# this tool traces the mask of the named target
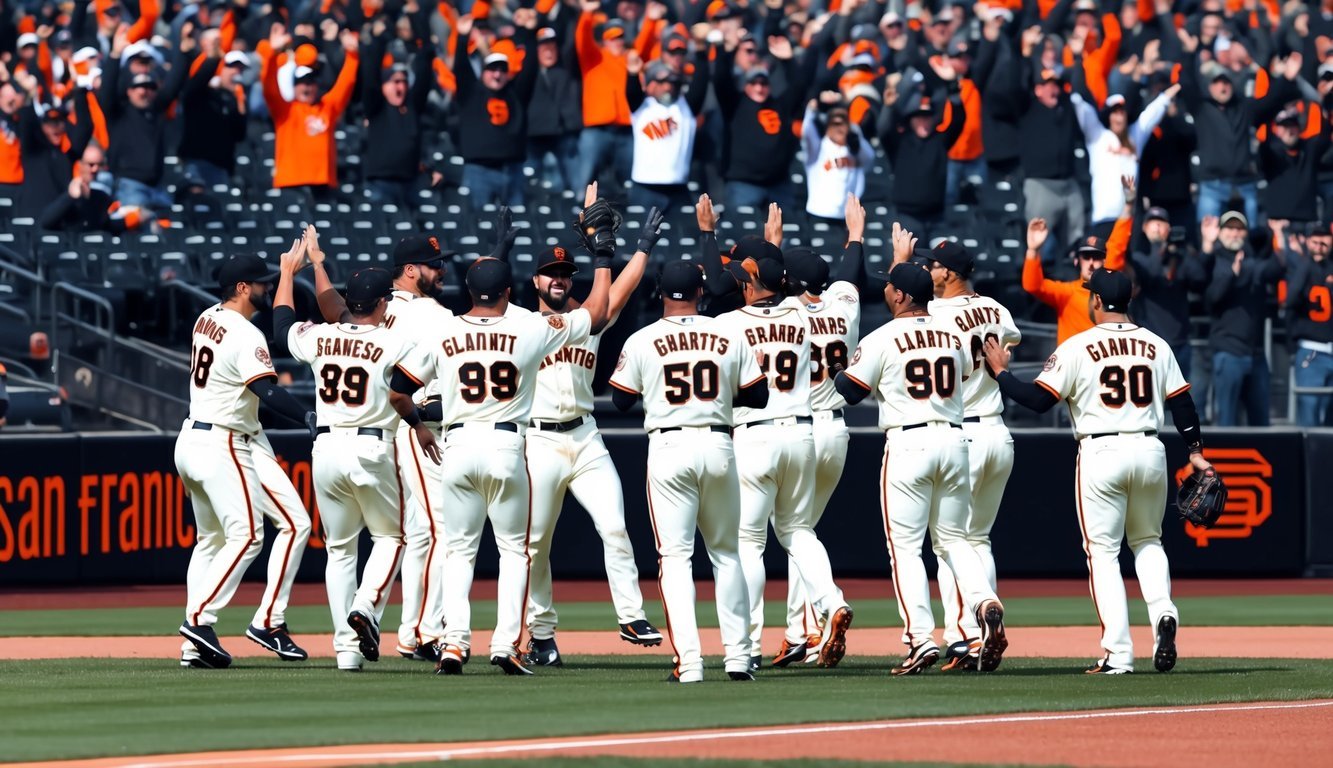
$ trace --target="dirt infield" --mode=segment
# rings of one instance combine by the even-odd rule
[[[151,586],[61,587],[7,589],[0,597],[0,610],[184,606],[184,585]],[[1333,595],[1333,579],[1290,579],[1252,580],[1172,580],[1172,594],[1178,597],[1265,595]],[[1001,580],[998,592],[1007,597],[1085,597],[1089,594],[1086,579],[1071,580]],[[603,581],[559,581],[553,587],[557,602],[610,602],[608,584]],[[888,578],[839,580],[839,584],[848,599],[889,598],[894,594]],[[323,605],[328,600],[323,583],[295,584],[290,605]],[[264,582],[245,582],[231,601],[235,604],[255,604],[261,601]],[[472,600],[494,600],[496,587],[494,580],[479,580],[473,585]],[[770,579],[765,593],[767,598],[785,600],[787,585],[780,579]],[[713,600],[713,583],[707,579],[696,582],[698,600]],[[656,580],[642,580],[641,589],[645,598],[656,599],[659,595]],[[1125,579],[1129,598],[1141,597],[1134,579]]]
[[[562,738],[460,743],[357,745],[110,758],[17,764],[31,768],[202,768],[217,766],[281,765],[296,768],[506,757],[588,756],[667,757],[721,759],[765,759],[836,758],[854,760],[1061,765],[1095,768],[1129,765],[1159,768],[1193,765],[1227,768],[1307,764],[1311,756],[1333,752],[1333,729],[1327,728],[1333,700],[1301,702],[1244,704],[963,717],[946,720],[901,720],[587,736]]]
[[[1178,641],[1182,657],[1282,658],[1333,659],[1333,627],[1183,627]],[[174,658],[179,654],[180,637],[169,636],[97,637],[95,642],[75,637],[22,637],[0,638],[0,659],[123,658]],[[1022,627],[1007,629],[1011,645],[1006,655],[1013,658],[1094,657],[1101,655],[1095,627]],[[662,648],[650,649],[630,645],[611,632],[567,631],[558,634],[562,653],[596,655],[668,655]],[[849,652],[864,655],[892,655],[902,649],[901,630],[894,628],[852,629],[848,635]],[[315,657],[332,657],[332,635],[295,635],[295,640]],[[223,637],[223,641],[231,654],[240,658],[269,656],[268,652],[244,638]],[[720,653],[722,645],[717,629],[703,628],[700,633],[705,653]],[[1133,627],[1133,640],[1138,648],[1152,648],[1153,637],[1149,626]],[[763,648],[774,649],[781,643],[783,628],[769,628],[764,631]],[[473,632],[473,647],[488,648],[490,631],[478,630]],[[1281,645],[1271,642],[1274,637],[1282,638]]]

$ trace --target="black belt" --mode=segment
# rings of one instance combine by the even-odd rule
[[[384,430],[376,428],[357,428],[356,433],[357,436],[370,436],[383,439],[385,435]],[[317,427],[315,431],[316,435],[327,434],[331,433],[331,428],[326,426]]]
[[[758,426],[773,425],[780,419],[774,418],[749,422],[737,426],[753,427]],[[809,416],[795,416],[796,424],[813,424],[813,417]],[[784,419],[789,417],[780,417]]]
[[[926,427],[935,424],[943,424],[943,422],[923,422],[909,425],[905,425],[900,428],[903,431],[912,430]],[[961,425],[957,424],[949,423],[948,426],[955,429],[961,429]]]
[[[981,423],[981,416],[968,416],[963,419],[963,423]]]
[[[840,419],[844,418],[844,409],[839,408],[837,409],[833,409],[827,412],[831,413],[832,417],[836,419]]]
[[[529,425],[542,431],[568,432],[580,427],[588,420],[584,417],[579,417],[565,422],[544,422],[531,421]]]
[[[712,432],[730,435],[732,431],[730,427],[719,425],[711,425],[707,428]],[[665,433],[679,431],[685,429],[685,427],[667,427],[654,430],[658,433]]]
[[[497,422],[492,425],[495,430],[505,431],[518,433],[518,425],[511,422]],[[464,423],[455,423],[447,426],[444,431],[451,431],[467,425]]]
[[[196,430],[205,431],[211,431],[215,426],[214,424],[200,421],[194,421],[191,428]],[[224,427],[219,427],[217,428],[226,431],[231,431],[238,436],[247,442],[251,439],[250,435],[232,430],[228,430]]]
[[[1135,432],[1123,433],[1119,432],[1103,433],[1099,433],[1088,435],[1088,439],[1096,439],[1114,436],[1118,436],[1122,435],[1129,436],[1139,436],[1139,435],[1151,437],[1157,436],[1158,432],[1155,430],[1149,430],[1145,432]]]

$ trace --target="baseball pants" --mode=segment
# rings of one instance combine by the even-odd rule
[[[471,650],[471,613],[469,597],[479,545],[485,522],[490,520],[499,555],[496,628],[491,640],[490,655],[516,655],[521,633],[529,579],[530,482],[524,452],[524,439],[521,434],[495,429],[491,423],[466,424],[446,432],[442,471],[442,506],[445,512],[444,606],[447,619],[443,642]]]
[[[1012,472],[1014,457],[1013,439],[1000,416],[982,417],[982,422],[963,423],[963,434],[968,438],[971,502],[966,527],[966,538],[981,558],[992,592],[997,587],[995,566],[990,541],[990,532],[995,522],[1007,482]],[[944,611],[944,641],[947,646],[965,640],[979,640],[981,633],[974,613],[966,609],[956,580],[935,540],[934,548],[938,564],[937,578]]]
[[[1089,586],[1102,630],[1102,646],[1112,667],[1132,668],[1133,656],[1126,596],[1118,559],[1124,539],[1135,557],[1135,568],[1152,627],[1166,615],[1180,617],[1170,597],[1169,563],[1160,540],[1168,487],[1165,451],[1159,439],[1145,435],[1117,435],[1098,438],[1083,438],[1079,447],[1076,488],[1078,513],[1090,575]]]
[[[738,549],[740,492],[731,437],[703,428],[687,428],[664,433],[651,433],[647,473],[647,498],[660,564],[659,580],[669,637],[679,674],[703,672],[703,658],[695,611],[695,591],[692,563],[696,528],[701,533],[713,567],[716,604],[726,671],[748,671],[750,651],[748,594]]]
[[[623,494],[619,476],[593,420],[588,416],[580,427],[565,433],[529,429],[526,438],[526,455],[531,483],[532,509],[531,532],[529,547],[532,562],[526,620],[529,632],[533,638],[546,639],[553,637],[559,620],[553,602],[550,557],[554,531],[568,490],[587,511],[603,543],[604,561],[613,603],[620,625],[645,618],[634,555],[626,528]]]
[[[881,505],[899,612],[904,624],[903,641],[911,648],[933,642],[934,621],[930,602],[929,585],[921,552],[927,531],[955,576],[967,610],[972,611],[986,599],[996,599],[980,556],[966,539],[970,492],[968,444],[961,430],[939,422],[908,431],[890,430],[887,434],[881,473]]]
[[[356,633],[347,622],[347,616],[353,609],[374,617],[378,624],[389,601],[393,580],[397,575],[404,546],[403,492],[399,484],[396,453],[392,441],[337,428],[316,438],[312,452],[312,471],[328,555],[325,578],[334,629],[334,652],[360,654]],[[373,545],[363,570],[359,587],[357,581],[358,543],[362,529],[369,530]]]
[[[192,625],[210,626],[216,623],[220,610],[229,604],[249,564],[260,554],[263,537],[262,516],[258,501],[263,492],[253,459],[251,438],[215,426],[209,430],[194,429],[192,420],[187,419],[176,442],[174,456],[178,473],[190,498],[195,519],[196,539],[187,572],[187,597],[185,621]]]
[[[268,561],[266,588],[251,624],[257,627],[269,629],[285,624],[285,610],[289,602],[292,586],[310,537],[312,526],[311,517],[289,477],[277,460],[276,455],[266,435],[261,432],[252,441],[252,459],[263,490],[258,505],[261,512],[276,528]]]
[[[849,433],[843,418],[835,418],[832,411],[816,411],[813,415],[813,432],[815,452],[815,487],[810,523],[812,528],[818,524],[841,478],[847,457]],[[821,634],[820,617],[807,597],[795,560],[788,555],[788,613],[786,637],[792,643],[796,638]]]
[[[441,468],[423,453],[412,429],[403,422],[395,435],[395,447],[401,460],[399,465],[400,479],[406,492],[405,531],[405,550],[401,567],[402,607],[397,650],[401,653],[410,653],[420,645],[434,642],[442,634],[444,618],[441,595],[444,537],[442,530],[443,514],[440,504]]]
[[[736,428],[734,441],[741,495],[740,554],[750,601],[750,619],[751,655],[759,655],[763,624],[763,597],[766,575],[763,559],[770,520],[777,539],[789,555],[818,615],[825,616],[843,604],[841,592],[834,582],[826,550],[813,532],[810,515],[814,500],[815,480],[814,440],[811,425],[801,425],[791,418],[791,423]],[[805,633],[787,638],[790,643],[805,643]]]

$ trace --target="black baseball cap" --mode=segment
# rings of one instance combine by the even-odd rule
[[[817,294],[827,286],[830,271],[828,263],[816,252],[811,249],[801,247],[789,249],[784,255],[787,279],[789,283],[801,291]]]
[[[356,272],[348,279],[346,294],[346,301],[350,304],[357,304],[361,305],[373,303],[392,294],[392,276],[385,270],[377,268],[368,268]]]
[[[216,273],[219,287],[227,288],[241,282],[258,283],[276,283],[280,273],[270,269],[264,260],[255,254],[235,254],[226,258],[218,267]]]
[[[564,248],[560,246],[553,246],[542,251],[537,260],[537,272],[543,274],[562,271],[570,275],[577,273],[578,269],[571,254]]]
[[[512,271],[509,263],[490,257],[481,257],[468,268],[465,279],[469,291],[476,299],[489,302],[498,300],[503,293],[512,286]]]
[[[1170,223],[1169,213],[1163,208],[1158,206],[1154,206],[1146,209],[1144,216],[1144,221],[1158,220]]]
[[[1125,273],[1102,268],[1093,272],[1088,281],[1083,284],[1090,292],[1101,297],[1105,311],[1112,312],[1124,312],[1127,308],[1132,295],[1132,283],[1129,277]]]
[[[738,283],[756,283],[767,290],[776,291],[781,287],[783,278],[785,273],[784,266],[781,262],[768,258],[738,260],[734,258],[727,264],[727,268]]]
[[[752,235],[747,235],[736,242],[729,255],[733,260],[741,261],[749,257],[756,260],[768,259],[783,263],[783,253],[779,247],[758,236]]]
[[[931,259],[965,278],[970,275],[974,267],[974,258],[965,247],[954,241],[944,240],[937,244],[931,251]]]
[[[1107,253],[1106,239],[1094,236],[1089,236],[1082,239],[1075,248],[1075,253],[1079,255],[1087,253],[1094,255],[1094,258],[1100,257],[1105,260]]]
[[[658,281],[659,292],[665,298],[675,300],[691,300],[703,285],[703,274],[699,266],[693,262],[683,261],[675,261],[667,264],[662,268]]]
[[[440,260],[449,255],[454,255],[454,251],[442,249],[437,237],[426,235],[410,235],[401,239],[395,247],[393,252],[394,266],[397,267],[412,264],[428,264]]]
[[[911,297],[914,303],[924,306],[934,298],[934,284],[929,272],[916,264],[906,263],[900,263],[887,272],[880,270],[873,270],[872,275],[887,282],[896,289],[905,293]]]

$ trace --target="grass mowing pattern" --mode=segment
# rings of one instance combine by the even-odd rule
[[[168,607],[62,610],[22,610],[5,612],[0,628],[0,636],[136,636],[173,634],[183,618],[183,607]],[[1262,596],[1189,597],[1176,599],[1184,626],[1333,626],[1333,595],[1280,595]],[[1007,626],[1097,626],[1097,622],[1090,598],[1047,597],[1005,599]],[[596,602],[559,603],[560,629],[617,631],[614,613],[608,604]],[[902,625],[892,599],[856,600],[856,627],[894,627]],[[329,609],[323,605],[289,607],[287,622],[296,633],[328,633],[332,631]],[[236,604],[223,611],[217,630],[224,638],[242,636],[255,606]],[[494,601],[473,602],[473,627],[494,627]],[[785,622],[785,602],[770,599],[764,606],[767,626],[782,626]],[[717,627],[714,603],[701,602],[696,610],[700,626]],[[399,622],[399,606],[391,605],[381,624],[391,638]],[[1147,610],[1142,600],[1129,600],[1131,621],[1147,624]],[[644,601],[649,620],[665,629],[660,601]],[[944,615],[938,601],[933,606],[936,617]]]
[[[337,673],[330,661],[300,664],[244,659],[229,671],[185,670],[171,660],[65,660],[0,662],[5,691],[0,701],[7,761],[309,745],[490,740],[603,733],[1012,712],[1179,705],[1333,697],[1333,666],[1324,661],[1183,659],[1174,673],[1105,677],[1080,674],[1088,659],[1012,659],[994,675],[950,675],[933,670],[919,677],[890,678],[888,658],[852,657],[835,670],[765,668],[755,684],[727,683],[719,659],[709,658],[705,684],[675,687],[662,682],[668,671],[661,661],[631,657],[570,656],[561,669],[541,669],[532,678],[508,678],[478,659],[459,677],[435,677],[427,665],[387,656],[360,674]],[[1139,661],[1139,670],[1150,670],[1150,661]]]

